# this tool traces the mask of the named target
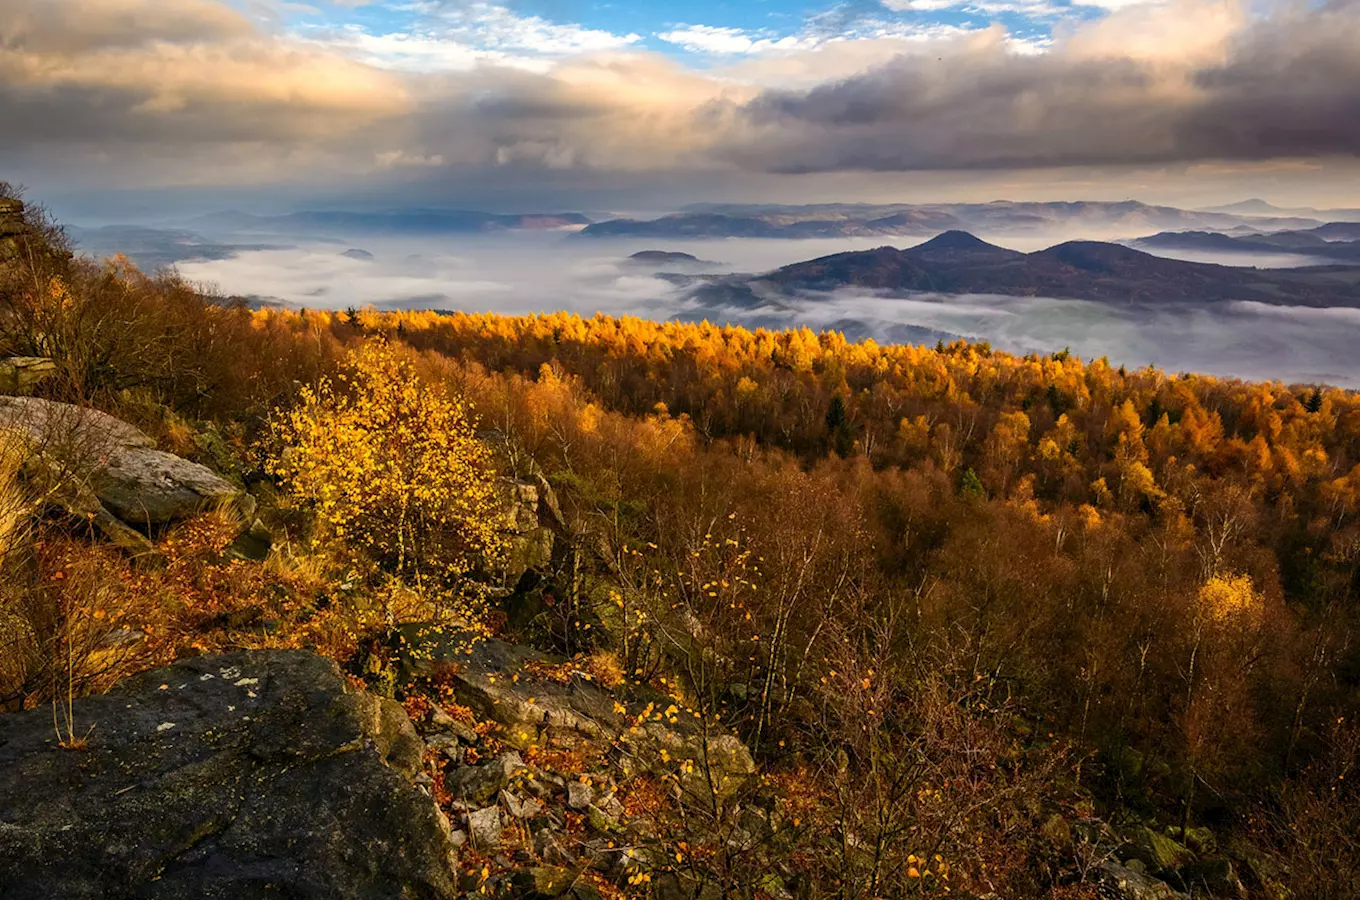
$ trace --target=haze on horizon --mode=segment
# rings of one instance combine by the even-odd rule
[[[682,8],[649,0],[621,5],[536,0],[6,0],[0,8],[0,172],[67,217],[138,219],[215,207],[284,212],[305,206],[454,206],[502,211],[658,211],[710,199],[779,202],[1127,198],[1194,208],[1260,196],[1280,206],[1360,206],[1360,3],[1212,0],[851,0],[846,2],[733,4],[702,0]]]

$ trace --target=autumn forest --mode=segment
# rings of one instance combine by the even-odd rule
[[[719,805],[707,811],[705,839],[686,815],[657,812],[656,840],[729,897],[780,896],[762,880],[776,857],[797,871],[804,897],[962,896],[1095,898],[1096,839],[1082,830],[1145,828],[1205,859],[1232,861],[1229,875],[1182,866],[1178,891],[1288,898],[1356,897],[1360,885],[1360,399],[1350,391],[1121,368],[1071,352],[1020,357],[965,342],[931,347],[851,343],[839,334],[555,314],[520,317],[422,312],[256,310],[175,277],[65,255],[59,229],[35,219],[35,237],[0,268],[0,356],[54,361],[35,395],[100,409],[143,428],[161,447],[222,471],[256,497],[275,546],[264,561],[227,561],[222,550],[238,533],[218,510],[154,534],[156,565],[117,547],[35,490],[18,457],[7,462],[0,702],[9,711],[65,705],[140,669],[231,647],[315,648],[360,682],[381,680],[374,658],[411,609],[452,608],[481,634],[528,643],[654,689],[748,745],[784,825],[775,842],[733,850]],[[533,575],[496,591],[474,586],[499,555],[486,471],[549,486],[560,507],[559,548]],[[428,454],[410,492],[384,491],[365,463],[374,431],[368,410],[392,415],[384,430]],[[421,521],[387,539],[383,515],[410,495]],[[112,625],[147,638],[112,653],[103,637]],[[252,631],[231,618],[250,607],[277,625]],[[641,880],[619,879],[621,895],[644,896]]]

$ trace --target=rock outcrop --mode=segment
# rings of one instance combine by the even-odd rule
[[[19,239],[28,234],[29,230],[24,218],[24,204],[16,199],[0,197],[0,261],[11,255],[16,251]]]
[[[146,539],[131,526],[151,527],[182,518],[218,503],[243,501],[243,514],[254,512],[248,495],[206,467],[155,448],[153,440],[134,426],[99,411],[30,397],[0,396],[0,431],[24,441],[28,475],[42,480],[51,497],[75,515],[89,518],[116,541],[133,548],[146,549]]]
[[[57,744],[50,709],[8,715],[0,732],[0,883],[5,900],[106,898],[315,898],[319,900],[394,898],[433,900],[456,896],[453,846],[446,821],[418,782],[423,746],[398,703],[350,691],[335,664],[302,651],[257,651],[196,658],[130,679],[108,694],[74,703],[77,738],[90,728],[85,749],[64,749]]]
[[[508,547],[504,580],[506,588],[513,588],[526,571],[533,569],[545,569],[551,561],[554,547],[554,534],[551,517],[556,513],[555,499],[546,481],[538,483],[506,477],[499,479],[497,485],[498,495],[505,513],[505,525],[503,533]]]
[[[61,263],[68,261],[73,255],[65,246],[53,246],[50,239],[55,235],[41,224],[42,214],[35,217],[22,201],[12,197],[0,195],[0,263],[23,257]]]
[[[0,359],[0,391],[12,394],[27,394],[39,383],[56,373],[56,365],[52,360],[40,357],[10,357]]]
[[[616,749],[621,772],[667,767],[663,761],[693,762],[678,779],[684,794],[706,804],[730,798],[755,773],[755,763],[748,749],[736,736],[716,730],[706,731],[691,713],[679,709],[666,696],[638,684],[612,692],[584,673],[531,649],[494,640],[481,640],[468,648],[465,635],[428,626],[407,626],[400,632],[399,677],[406,682],[441,671],[450,673],[456,698],[480,717],[498,724],[504,744],[521,749],[544,745],[570,746],[584,742]]]

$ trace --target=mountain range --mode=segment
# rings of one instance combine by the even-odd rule
[[[1164,232],[1130,242],[1131,245],[1152,250],[1195,251],[1222,253],[1265,254],[1286,252],[1318,257],[1327,260],[1360,262],[1360,223],[1334,222],[1308,230],[1293,230],[1257,235],[1231,235],[1207,231]]]
[[[1207,208],[1207,212],[1219,212],[1239,215],[1272,217],[1287,216],[1299,216],[1336,221],[1360,222],[1360,209],[1353,208],[1331,209],[1320,209],[1309,207],[1295,207],[1289,208],[1276,206],[1260,199],[1253,198],[1235,203]]]
[[[919,292],[1072,298],[1126,305],[1189,305],[1244,301],[1283,305],[1360,307],[1360,264],[1265,270],[1166,259],[1118,244],[1090,241],[1071,241],[1029,254],[993,245],[963,231],[949,231],[908,250],[889,247],[837,254],[790,265],[762,275],[721,277],[695,283],[690,297],[700,306],[754,308],[779,303],[792,296],[854,288],[896,294]]]
[[[925,236],[949,230],[969,230],[1000,234],[1029,234],[1079,231],[1133,236],[1154,231],[1202,229],[1219,231],[1238,230],[1244,233],[1312,228],[1321,224],[1318,219],[1290,216],[1264,217],[1209,211],[1195,211],[1131,201],[1020,202],[998,201],[989,203],[930,204],[829,204],[805,206],[734,204],[707,204],[690,206],[678,212],[650,220],[619,218],[588,225],[579,233],[585,237],[627,237],[663,239],[745,237],[790,239],[838,237]]]

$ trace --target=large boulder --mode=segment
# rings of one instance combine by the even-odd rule
[[[246,499],[241,490],[206,467],[155,448],[153,440],[134,426],[99,411],[31,397],[0,396],[0,432],[16,436],[25,443],[30,469],[56,488],[54,495],[74,514],[91,517],[116,539],[137,542],[115,524],[153,526],[183,518],[215,504]]]
[[[65,900],[313,898],[329,900],[456,897],[453,848],[446,821],[426,792],[415,784],[424,748],[399,704],[350,690],[334,663],[302,651],[259,651],[200,657],[129,679],[105,696],[77,700],[73,708],[77,738],[89,731],[83,750],[58,746],[51,709],[0,716],[0,894],[9,900],[61,897]]]

